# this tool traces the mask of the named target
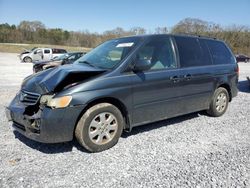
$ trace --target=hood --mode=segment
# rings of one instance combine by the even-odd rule
[[[51,93],[60,91],[67,86],[81,82],[85,81],[98,75],[106,71],[106,70],[88,66],[89,65],[80,64],[82,65],[76,64],[72,64],[70,65],[66,65],[55,68],[49,69],[30,76],[24,79],[21,89],[24,90],[41,94]]]
[[[20,54],[20,55],[27,54],[31,52],[29,51],[25,51]]]

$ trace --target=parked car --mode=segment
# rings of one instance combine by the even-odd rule
[[[54,58],[63,54],[67,53],[67,51],[63,49],[49,48],[36,48],[31,51],[31,52],[20,55],[20,60],[23,62],[31,63],[31,62],[44,60],[44,61],[53,59]]]
[[[6,110],[6,114],[9,120],[13,122],[13,127],[19,132],[29,138],[43,143],[53,143],[70,141],[75,137],[81,145],[91,152],[97,152],[105,150],[115,145],[124,130],[130,131],[133,127],[202,110],[206,110],[209,115],[216,117],[223,115],[226,111],[229,103],[238,93],[237,85],[239,69],[234,56],[229,48],[223,41],[201,37],[174,35],[145,35],[115,39],[107,41],[80,58],[72,65],[61,66],[56,69],[49,69],[25,78],[20,90]]]
[[[250,57],[247,56],[242,54],[238,54],[240,55],[236,55],[236,58],[237,62],[245,62],[246,63],[250,61]]]
[[[34,62],[33,67],[33,72],[36,73],[41,71],[44,70],[51,68],[56,67],[61,65],[70,64],[77,60],[78,59],[83,55],[86,53],[80,52],[74,52],[72,53],[67,53],[63,55],[57,57],[49,61],[44,61]]]

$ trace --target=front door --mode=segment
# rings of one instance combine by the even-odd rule
[[[134,126],[141,124],[155,121],[171,117],[175,115],[180,113],[181,109],[178,108],[178,97],[182,95],[178,77],[181,75],[177,67],[177,63],[176,58],[174,54],[173,45],[171,38],[167,36],[157,37],[157,38],[153,38],[146,43],[137,53],[135,63],[141,60],[149,60],[151,63],[150,68],[146,71],[134,73],[131,77],[132,79],[133,108],[133,113],[132,122]]]
[[[43,58],[43,53],[42,49],[38,49],[34,51],[32,58],[33,61],[41,61]]]

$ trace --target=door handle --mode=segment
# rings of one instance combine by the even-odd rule
[[[184,77],[184,81],[185,80],[189,81],[189,79],[190,81],[192,76],[189,74],[185,75],[184,75],[183,79]]]
[[[179,82],[180,78],[177,76],[172,76],[171,75],[170,80],[175,83],[178,82]]]

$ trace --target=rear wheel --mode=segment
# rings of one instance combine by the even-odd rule
[[[25,57],[23,61],[26,63],[31,63],[32,61],[33,60],[29,57]]]
[[[119,109],[113,105],[108,103],[101,103],[96,105],[95,105],[87,110],[83,115],[79,121],[76,127],[75,131],[75,135],[79,143],[90,152],[99,152],[110,148],[114,146],[118,141],[122,133],[124,125],[124,120],[122,115]]]
[[[225,88],[219,87],[220,88],[216,89],[212,100],[210,104],[210,106],[208,110],[207,111],[208,114],[215,117],[218,117],[222,115],[226,112],[228,106],[229,100],[229,96],[228,92]]]

